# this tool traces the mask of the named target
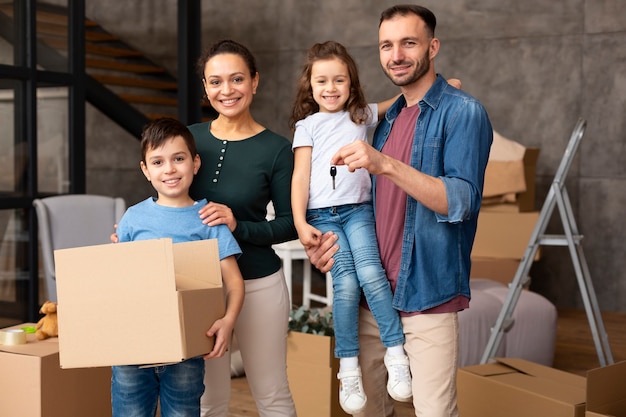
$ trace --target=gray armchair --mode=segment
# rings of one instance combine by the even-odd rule
[[[34,200],[33,204],[36,210],[38,222],[39,237],[46,284],[46,299],[57,302],[54,259],[54,250],[60,249],[109,243],[111,234],[114,230],[114,226],[121,218],[126,208],[124,200],[119,198],[95,195],[84,195],[77,194],[55,196]]]

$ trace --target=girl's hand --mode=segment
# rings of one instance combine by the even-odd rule
[[[321,241],[322,233],[318,229],[308,224],[306,224],[297,229],[298,234],[300,242],[306,247],[311,246],[319,245]]]
[[[236,219],[235,219],[231,209],[226,205],[213,202],[210,202],[200,209],[199,213],[203,223],[212,226],[223,224],[227,225],[227,226],[232,233],[237,225]]]

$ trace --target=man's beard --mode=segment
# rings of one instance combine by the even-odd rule
[[[430,61],[428,55],[429,51],[427,50],[422,58],[417,61],[415,68],[413,72],[402,76],[395,76],[390,72],[389,68],[385,67],[383,69],[388,78],[392,81],[395,85],[400,87],[405,86],[412,84],[417,81],[430,71]],[[398,62],[399,66],[405,62]]]

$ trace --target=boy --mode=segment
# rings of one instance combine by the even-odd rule
[[[161,416],[166,417],[200,416],[200,398],[204,391],[204,359],[221,357],[228,348],[234,325],[243,303],[244,295],[244,283],[235,258],[242,252],[226,225],[211,227],[204,225],[198,215],[198,208],[207,204],[206,200],[194,201],[189,195],[189,188],[201,162],[192,135],[184,125],[175,119],[162,118],[149,123],[144,129],[141,142],[142,158],[140,165],[143,173],[157,192],[157,198],[151,197],[129,208],[121,219],[116,231],[119,242],[171,237],[174,242],[218,238],[221,271],[225,287],[226,311],[225,316],[216,321],[207,332],[208,337],[216,336],[213,350],[204,357],[193,358],[179,363],[159,367],[114,366],[112,370],[112,405],[113,417],[132,416],[154,417],[160,397]]]

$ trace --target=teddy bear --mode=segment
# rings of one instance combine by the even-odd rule
[[[41,318],[35,326],[36,330],[35,334],[38,340],[42,340],[46,339],[50,337],[54,337],[58,336],[57,302],[47,301],[40,307],[40,313],[46,315]]]

